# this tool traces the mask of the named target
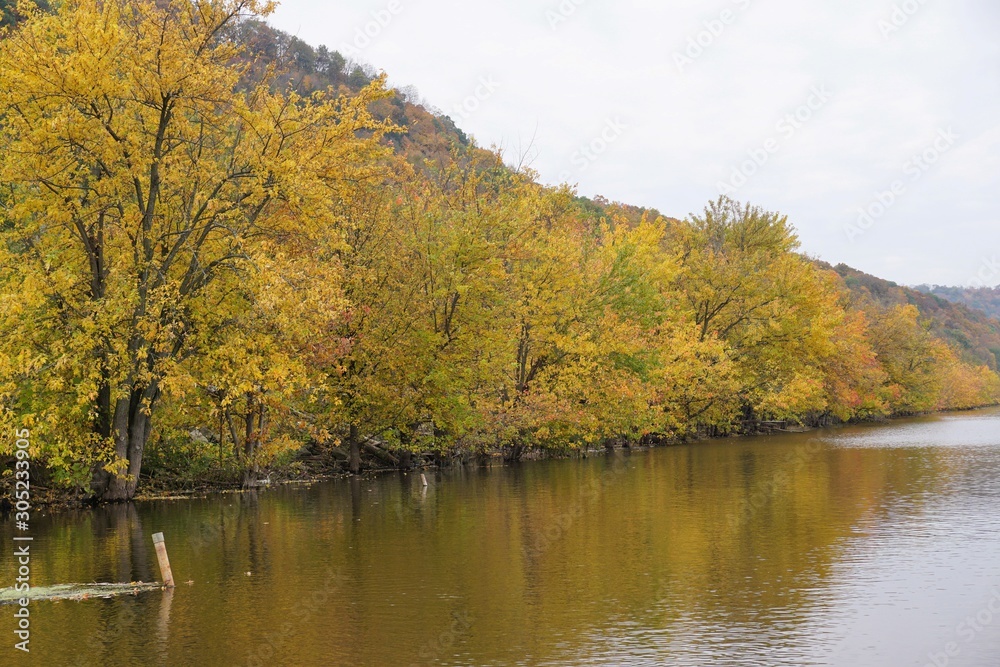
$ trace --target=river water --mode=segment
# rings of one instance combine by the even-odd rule
[[[155,580],[158,576],[150,534],[164,532],[178,589],[109,600],[31,603],[31,654],[14,651],[14,607],[0,607],[0,664],[75,665],[591,665],[983,667],[1000,666],[1000,409],[802,433],[708,442],[610,457],[527,463],[515,467],[427,472],[426,488],[417,474],[398,474],[293,487],[33,517],[32,583]],[[11,547],[0,554],[0,585],[10,585],[16,569]],[[15,528],[9,520],[0,524],[0,535],[11,546]]]

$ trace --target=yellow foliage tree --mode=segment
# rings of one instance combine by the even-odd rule
[[[259,271],[283,271],[275,262],[260,262],[274,244],[310,244],[317,260],[335,261],[321,239],[340,222],[329,202],[346,183],[373,177],[382,129],[366,111],[382,82],[354,99],[305,98],[271,89],[269,77],[250,85],[240,79],[247,68],[237,64],[240,47],[224,38],[226,28],[247,17],[266,15],[274,4],[257,0],[66,0],[54,14],[35,13],[0,43],[0,70],[5,74],[0,96],[0,171],[2,216],[0,324],[4,332],[1,377],[11,405],[41,424],[54,449],[67,448],[93,469],[92,489],[103,500],[121,500],[133,496],[156,406],[186,372],[180,366],[226,336],[228,308],[217,308],[222,284]],[[241,390],[255,382],[250,376],[235,382]],[[260,300],[246,298],[247,308],[262,307]],[[251,335],[239,345],[255,346]]]

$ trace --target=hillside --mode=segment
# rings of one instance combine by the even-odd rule
[[[231,25],[225,33],[225,37],[246,46],[245,59],[251,62],[247,85],[264,76],[268,68],[275,67],[279,74],[273,78],[274,86],[281,88],[291,87],[304,96],[329,89],[335,94],[355,95],[380,75],[372,66],[350,61],[341,54],[322,46],[315,48],[288,33],[275,29],[262,20],[250,19]],[[415,89],[392,90],[391,96],[372,105],[371,112],[375,117],[389,120],[404,129],[386,135],[385,140],[415,164],[430,160],[442,165],[451,161],[453,152],[464,154],[476,147],[448,116],[434,114],[419,103]],[[16,23],[16,0],[0,0],[0,28]],[[39,0],[35,3],[48,10],[51,4],[46,0]]]
[[[247,47],[246,57],[252,59],[251,78],[262,76],[268,67],[276,67],[279,73],[273,83],[278,87],[291,87],[304,95],[330,90],[337,94],[355,95],[380,75],[370,66],[350,61],[337,51],[331,51],[322,46],[315,48],[295,37],[258,20],[248,20],[237,23],[228,34],[229,38]],[[391,96],[372,105],[371,112],[375,117],[387,119],[404,130],[386,134],[386,140],[414,164],[420,164],[427,159],[442,165],[453,159],[453,151],[462,154],[474,149],[472,142],[449,117],[432,113],[418,102],[414,89],[392,90]]]
[[[950,287],[935,285],[920,285],[914,288],[921,293],[933,295],[953,303],[962,304],[968,307],[982,312],[994,318],[1000,318],[1000,286],[992,288],[986,287],[975,288],[969,287]]]
[[[942,294],[901,286],[893,282],[875,277],[840,263],[831,268],[841,276],[854,296],[859,299],[869,299],[884,307],[910,304],[917,307],[925,324],[935,335],[948,341],[968,362],[985,364],[995,370],[1000,362],[1000,321],[968,303],[948,299]],[[937,288],[944,290],[963,291],[959,288]]]

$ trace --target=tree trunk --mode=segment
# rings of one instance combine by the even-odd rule
[[[413,468],[413,458],[412,451],[408,450],[401,450],[399,453],[399,467],[404,470],[409,470]]]
[[[143,391],[134,390],[129,397],[118,400],[115,406],[111,434],[114,442],[115,460],[128,460],[125,475],[109,473],[101,464],[94,472],[92,482],[94,494],[97,500],[108,502],[120,502],[129,501],[135,496],[145,447],[149,437],[151,424],[150,413],[159,393],[157,387],[153,386]]]
[[[361,445],[357,425],[351,424],[349,428],[348,444],[349,446],[349,469],[352,474],[359,474],[361,466]]]
[[[521,461],[524,453],[524,445],[520,444],[514,444],[509,446],[505,456],[505,463],[516,463]]]
[[[255,454],[260,443],[263,424],[264,405],[256,400],[252,392],[248,392],[246,398],[246,412],[244,416],[244,439],[242,457],[244,467],[242,485],[244,489],[250,488],[256,485],[259,474]]]

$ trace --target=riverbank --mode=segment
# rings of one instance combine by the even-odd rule
[[[605,456],[616,451],[639,452],[662,448],[782,434],[788,435],[867,424],[888,423],[915,417],[979,411],[999,406],[995,404],[960,410],[949,410],[840,422],[828,422],[818,426],[807,426],[786,422],[758,422],[752,431],[719,435],[708,435],[676,440],[646,438],[636,443],[620,442],[585,449],[533,448],[522,451],[516,461],[509,460],[502,451],[486,458],[465,453],[443,457],[436,454],[414,454],[409,467],[379,465],[380,457],[368,458],[360,478],[371,478],[402,471],[416,473],[460,467],[503,467],[525,462]],[[294,459],[288,464],[263,471],[251,485],[245,487],[234,474],[230,480],[220,480],[218,475],[201,480],[179,480],[167,476],[141,478],[140,491],[132,501],[137,502],[188,500],[222,494],[242,494],[268,488],[291,486],[309,486],[327,481],[355,477],[343,469],[341,460],[333,457],[322,460],[315,456],[304,456]],[[103,505],[91,496],[79,490],[68,490],[35,485],[32,489],[32,506],[50,511],[85,509]],[[0,517],[5,516],[12,510],[13,480],[7,476],[0,485]]]

